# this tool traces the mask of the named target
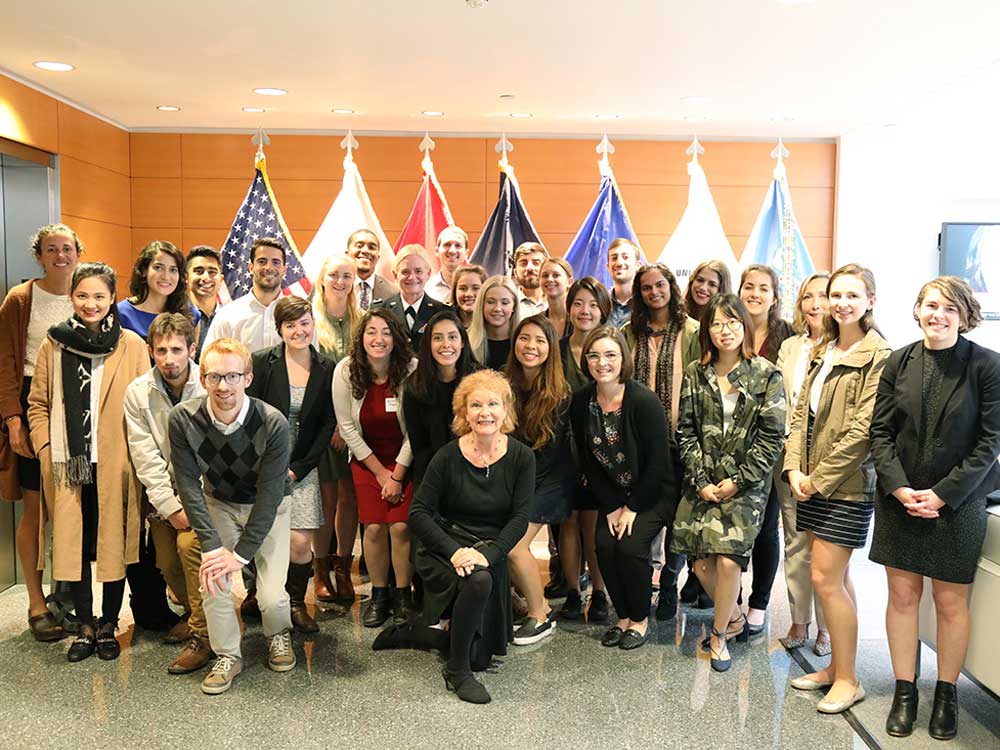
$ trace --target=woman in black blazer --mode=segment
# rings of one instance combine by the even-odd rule
[[[651,598],[650,545],[662,528],[672,529],[679,488],[665,414],[656,394],[643,384],[631,379],[634,367],[622,332],[609,326],[601,326],[590,333],[583,347],[583,360],[595,382],[575,392],[570,405],[570,418],[582,471],[600,509],[596,537],[599,566],[619,620],[603,636],[601,645],[629,650],[643,645],[648,638],[648,616]]]
[[[316,632],[319,628],[304,604],[309,578],[313,575],[312,550],[313,532],[323,524],[322,500],[319,489],[318,464],[330,443],[336,423],[332,401],[333,360],[318,352],[312,344],[315,326],[310,302],[297,296],[287,296],[277,303],[274,314],[276,327],[284,343],[253,354],[253,378],[246,393],[275,407],[288,419],[291,445],[286,493],[291,503],[291,529],[290,558],[286,589],[290,597],[293,626],[301,632]]]
[[[931,577],[937,621],[938,678],[929,728],[932,738],[949,739],[957,734],[957,680],[965,657],[969,635],[968,598],[986,532],[988,495],[1000,487],[1000,355],[959,336],[981,323],[980,306],[967,282],[947,275],[922,286],[913,313],[924,334],[923,340],[891,353],[880,379],[870,432],[879,485],[870,559],[886,566],[889,591],[886,625],[897,689],[885,728],[893,736],[909,736],[916,716],[918,698],[915,681],[919,608],[924,576]]]

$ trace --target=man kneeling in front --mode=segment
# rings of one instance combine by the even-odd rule
[[[170,411],[169,432],[175,480],[183,508],[201,543],[202,561],[199,577],[211,648],[219,658],[200,686],[205,694],[224,693],[242,670],[241,631],[231,597],[232,577],[253,559],[257,572],[257,593],[265,634],[269,639],[268,668],[278,672],[288,671],[297,664],[291,641],[290,603],[285,588],[290,542],[290,505],[284,494],[289,454],[287,421],[279,411],[244,392],[252,380],[251,356],[247,348],[234,339],[222,338],[211,343],[201,354],[200,379],[208,395],[179,403]]]

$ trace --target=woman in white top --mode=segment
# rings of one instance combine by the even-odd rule
[[[819,599],[811,583],[811,548],[807,534],[796,530],[796,512],[798,501],[792,497],[789,485],[779,479],[784,461],[783,457],[778,463],[775,482],[780,504],[784,542],[784,572],[792,622],[786,636],[780,640],[788,650],[800,647],[807,642],[815,604],[817,634],[813,650],[817,655],[824,656],[830,654],[830,640]],[[812,351],[823,336],[823,319],[829,307],[826,290],[830,273],[823,271],[814,273],[804,280],[799,290],[794,309],[793,330],[798,334],[783,341],[778,355],[777,366],[782,372],[788,407],[789,421],[805,378]]]

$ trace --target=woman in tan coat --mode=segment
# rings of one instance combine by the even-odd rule
[[[82,263],[74,272],[70,287],[73,316],[51,328],[40,348],[29,398],[28,418],[32,442],[42,466],[43,521],[53,522],[53,578],[71,582],[75,609],[80,621],[80,632],[68,652],[69,661],[81,661],[96,652],[101,659],[114,659],[121,653],[114,633],[124,594],[126,564],[137,562],[141,496],[139,484],[129,462],[124,414],[126,386],[150,368],[146,346],[136,334],[121,328],[115,305],[115,271],[104,263]],[[91,562],[97,562],[97,579],[103,583],[102,617],[99,625],[94,621]]]
[[[812,547],[811,579],[821,601],[831,639],[832,657],[830,667],[792,680],[792,686],[806,691],[831,686],[816,708],[823,713],[841,713],[866,696],[856,674],[857,604],[848,566],[854,550],[865,546],[874,505],[875,473],[870,451],[869,431],[879,379],[891,350],[874,324],[875,282],[870,270],[851,263],[833,272],[827,286],[828,312],[824,320],[824,337],[814,349],[797,401],[786,446],[784,469],[793,496],[798,500],[796,530],[807,533]]]

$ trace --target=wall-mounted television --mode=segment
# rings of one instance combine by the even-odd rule
[[[979,299],[984,319],[1000,321],[1000,223],[943,223],[939,239],[939,268],[941,274],[959,276],[968,282]]]

